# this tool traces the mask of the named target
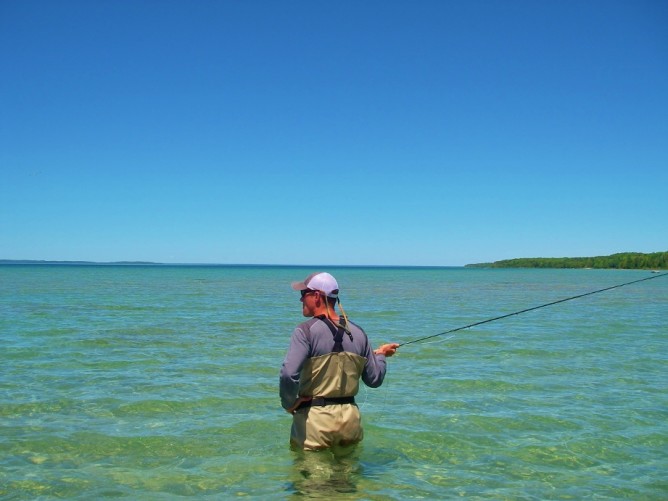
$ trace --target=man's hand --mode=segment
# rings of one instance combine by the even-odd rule
[[[299,406],[304,402],[312,400],[312,396],[306,396],[304,397],[300,397],[297,399],[292,407],[286,410],[289,414],[294,414]]]
[[[390,357],[395,354],[397,349],[400,345],[397,343],[390,343],[386,344],[383,344],[373,352],[376,354],[384,355],[386,357]]]

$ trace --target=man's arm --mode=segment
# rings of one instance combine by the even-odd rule
[[[293,331],[290,342],[289,348],[281,368],[279,382],[279,391],[282,407],[289,411],[294,408],[298,398],[299,384],[299,376],[302,368],[309,354],[309,343],[303,330],[298,327]]]

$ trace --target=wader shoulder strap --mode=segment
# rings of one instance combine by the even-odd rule
[[[340,318],[340,322],[337,326],[333,322],[323,315],[318,317],[325,323],[332,333],[334,340],[334,346],[332,350],[333,353],[339,353],[344,351],[342,343],[344,333],[347,332],[352,341],[352,335],[348,329],[346,328],[345,319]]]

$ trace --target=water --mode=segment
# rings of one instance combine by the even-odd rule
[[[277,392],[278,373],[292,328],[302,320],[298,296],[288,286],[313,270],[307,268],[87,266],[0,266],[0,333],[3,345],[0,376],[0,498],[5,499],[174,499],[179,497],[285,499],[311,496],[332,499],[668,499],[668,278],[661,277],[403,347],[389,362],[387,381],[379,390],[362,389],[358,398],[365,423],[365,443],[346,454],[299,454],[287,447],[291,417],[280,408]],[[388,341],[403,342],[566,297],[649,276],[645,271],[334,268],[348,315],[366,330],[375,346]]]

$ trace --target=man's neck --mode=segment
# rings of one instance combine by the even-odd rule
[[[321,308],[316,311],[314,315],[316,317],[321,317],[323,316],[334,322],[339,322],[339,316],[335,311],[334,309],[330,307],[331,308],[325,309],[326,308]]]

